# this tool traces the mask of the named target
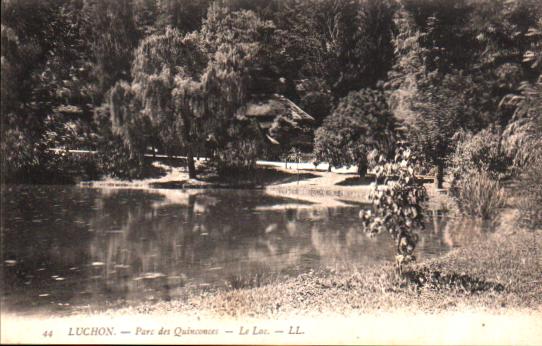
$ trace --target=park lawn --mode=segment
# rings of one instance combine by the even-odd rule
[[[312,163],[288,164],[287,169],[284,162],[258,161],[255,170],[244,174],[236,173],[229,176],[218,176],[210,170],[205,168],[206,161],[202,160],[196,162],[199,171],[197,179],[190,179],[184,166],[156,160],[150,166],[149,170],[144,178],[128,180],[110,177],[106,177],[93,181],[83,181],[82,185],[97,187],[153,188],[214,188],[218,187],[233,188],[262,188],[266,186],[284,186],[297,185],[304,186],[308,185],[324,187],[329,187],[353,177],[357,177],[354,167],[337,169],[333,168],[332,172],[327,172],[327,165],[322,164],[316,168]]]

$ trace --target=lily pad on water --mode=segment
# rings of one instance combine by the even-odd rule
[[[121,269],[126,269],[130,268],[130,265],[118,264],[114,266],[114,268]]]
[[[166,275],[162,273],[152,272],[148,272],[150,273],[144,273],[140,276],[133,279],[136,281],[141,280],[152,280],[164,277],[166,277]]]

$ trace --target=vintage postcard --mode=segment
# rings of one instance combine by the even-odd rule
[[[541,345],[542,336],[542,5],[539,0],[1,0],[1,151],[0,342],[4,344],[300,344]]]

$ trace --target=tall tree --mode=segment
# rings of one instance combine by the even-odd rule
[[[351,91],[366,87],[374,87],[379,79],[384,79],[393,61],[393,49],[392,40],[394,28],[393,15],[396,9],[395,1],[384,1],[366,0],[362,1],[346,0],[311,0],[307,1],[287,0],[280,4],[273,19],[282,34],[280,45],[284,55],[285,71],[289,71],[293,78],[323,78],[337,99],[344,96]]]
[[[426,50],[424,58],[428,70],[446,73],[453,70],[464,69],[472,63],[474,57],[475,38],[468,24],[474,5],[468,0],[458,0],[454,1],[442,0],[403,0],[404,9],[408,12],[417,28],[424,33],[420,42]]]
[[[407,124],[408,136],[411,145],[418,154],[425,159],[426,162],[437,167],[436,177],[438,187],[442,188],[445,166],[448,155],[453,151],[453,136],[458,130],[473,128],[469,125],[477,111],[472,105],[466,94],[455,91],[470,87],[471,81],[465,80],[460,73],[447,75],[441,80],[433,75],[420,82],[418,91],[411,100],[411,109],[417,116],[413,118],[413,121]]]
[[[379,80],[384,80],[394,58],[392,41],[395,25],[393,18],[397,6],[395,1],[314,0],[304,1],[295,0],[277,1],[277,6],[272,18],[277,27],[277,34],[274,39],[277,50],[281,53],[276,63],[281,73],[285,78],[287,87],[285,95],[294,101],[315,118],[315,127],[320,126],[324,118],[330,114],[340,98],[346,96],[349,92],[365,88],[374,88]]]
[[[2,120],[2,148],[6,175],[17,176],[21,178],[33,176],[52,161],[47,149],[56,143],[48,141],[55,136],[45,136],[45,132],[50,130],[49,125],[54,122],[53,127],[57,129],[62,127],[65,120],[58,116],[58,108],[62,106],[85,107],[89,100],[86,93],[85,45],[77,30],[78,20],[78,12],[70,1],[2,1],[2,8]]]
[[[92,75],[95,81],[94,104],[100,104],[105,93],[120,79],[128,80],[130,76],[130,68],[133,57],[133,51],[137,47],[140,36],[136,26],[134,12],[134,4],[132,0],[105,1],[95,0],[83,0],[81,11],[83,18],[81,28],[82,34],[89,41],[91,49],[91,60],[93,68]]]
[[[368,155],[375,150],[381,155],[386,157],[393,152],[396,138],[395,129],[395,120],[390,111],[383,93],[379,90],[363,89],[358,92],[352,92],[346,97],[342,99],[332,114],[325,119],[323,124],[315,133],[315,156],[318,161],[326,161],[336,167],[358,165],[358,171],[361,177],[365,175],[368,167]]]
[[[120,82],[111,90],[111,109],[113,129],[125,139],[127,145],[134,148],[133,155],[140,155],[147,144],[157,141],[169,152],[182,150],[187,154],[189,175],[195,178],[194,149],[203,145],[211,146],[217,154],[216,158],[223,161],[236,146],[230,144],[244,138],[238,134],[247,132],[242,129],[249,125],[243,116],[242,108],[250,95],[248,89],[260,48],[260,38],[270,24],[261,21],[250,11],[233,12],[218,5],[212,5],[200,33],[183,35],[176,29],[168,27],[164,34],[154,34],[143,40],[136,51],[132,69],[132,84]]]
[[[389,88],[391,105],[398,117],[405,119],[410,141],[426,158],[427,162],[437,166],[437,181],[441,185],[447,156],[453,148],[453,134],[460,129],[476,132],[493,124],[506,125],[512,114],[508,111],[498,108],[499,101],[507,93],[517,88],[526,71],[521,62],[521,47],[525,47],[528,41],[518,36],[527,32],[528,27],[518,22],[518,16],[524,16],[527,23],[532,22],[535,11],[532,3],[528,0],[475,2],[464,1],[450,2],[439,0],[406,1],[396,19],[399,31],[395,44],[398,54],[396,63],[390,74]]]
[[[212,1],[208,0],[193,0],[189,1],[183,0],[155,0],[157,7],[157,21],[156,26],[160,29],[164,29],[168,26],[175,28],[184,34],[190,32],[199,30],[207,13],[207,9]]]
[[[118,82],[111,91],[111,113],[114,132],[122,137],[134,156],[143,154],[148,144],[155,144],[158,140],[170,153],[174,150],[184,149],[187,153],[190,178],[196,177],[193,159],[193,144],[196,130],[194,123],[201,112],[199,104],[193,101],[201,96],[200,77],[206,64],[206,57],[199,48],[195,35],[182,36],[177,29],[167,28],[164,34],[155,34],[143,40],[137,49],[132,67],[133,83]],[[191,101],[184,101],[187,96]]]
[[[206,117],[205,126],[210,143],[214,148],[220,166],[229,167],[228,159],[237,148],[249,148],[246,154],[253,157],[249,160],[239,160],[253,165],[258,150],[257,146],[258,136],[254,130],[256,125],[250,122],[244,115],[243,108],[250,97],[251,88],[265,69],[267,51],[263,49],[264,44],[273,33],[274,27],[271,22],[259,19],[253,11],[232,11],[225,7],[214,4],[209,9],[208,14],[201,31],[202,44],[209,57],[209,63],[202,77],[202,84]],[[248,134],[249,138],[240,138],[240,133]],[[239,146],[234,145],[240,140]],[[244,156],[240,153],[234,155]]]

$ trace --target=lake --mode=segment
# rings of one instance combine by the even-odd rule
[[[358,215],[361,205],[344,201],[332,207],[312,202],[270,195],[258,190],[161,190],[101,189],[66,186],[7,186],[3,189],[2,242],[2,292],[1,301],[3,310],[30,313],[41,311],[73,312],[94,310],[151,301],[182,299],[189,291],[256,286],[276,276],[294,276],[311,270],[360,267],[394,260],[393,242],[387,233],[371,238],[361,231]],[[428,212],[427,229],[420,232],[420,241],[415,253],[419,260],[441,255],[475,237],[483,237],[484,233],[476,225],[447,219],[436,212]]]

